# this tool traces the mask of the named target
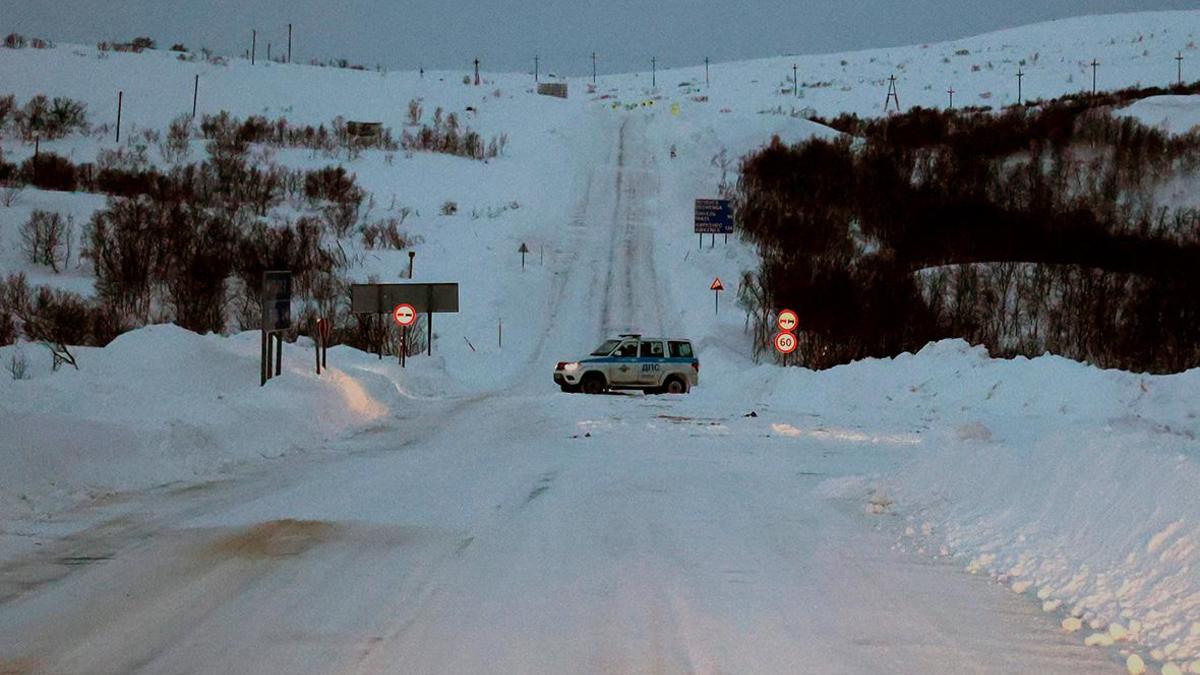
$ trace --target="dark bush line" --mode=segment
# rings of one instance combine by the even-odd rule
[[[863,138],[854,148],[847,138],[831,141],[815,139],[789,148],[777,141],[744,159],[734,196],[740,229],[760,249],[761,268],[745,277],[739,296],[754,327],[757,349],[769,349],[771,311],[787,305],[801,314],[799,362],[818,368],[869,356],[890,356],[941,337],[964,337],[1001,355],[1036,355],[1048,350],[1105,366],[1163,373],[1200,365],[1200,284],[1191,280],[1200,264],[1200,236],[1194,209],[1171,212],[1153,203],[1154,188],[1172,176],[1197,172],[1200,134],[1168,137],[1131,119],[1116,119],[1087,105],[1090,98],[1076,97],[1061,102],[994,115],[923,110],[847,125]],[[1095,98],[1095,102],[1123,99],[1130,91]]]

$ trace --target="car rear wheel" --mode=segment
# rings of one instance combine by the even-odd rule
[[[562,384],[560,387],[561,391],[565,393],[576,393],[580,391],[579,385]]]
[[[663,393],[674,394],[680,394],[687,393],[688,389],[686,382],[677,377],[670,377],[664,384],[662,389]]]

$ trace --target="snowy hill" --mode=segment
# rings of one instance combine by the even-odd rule
[[[46,50],[0,48],[0,94],[68,96],[86,103],[94,132],[41,143],[41,150],[86,163],[115,144],[117,91],[123,92],[122,147],[190,112],[193,82],[199,76],[198,115],[220,111],[326,126],[335,118],[382,122],[397,134],[409,124],[409,102],[420,101],[427,121],[440,106],[486,137],[508,134],[506,152],[485,162],[431,153],[369,150],[354,158],[288,148],[267,153],[289,169],[342,165],[371,193],[377,217],[411,209],[403,228],[416,242],[413,280],[460,282],[461,312],[436,317],[433,357],[413,357],[406,368],[345,347],[330,352],[330,371],[316,377],[307,339],[287,348],[284,375],[260,390],[254,368],[258,333],[202,337],[167,325],[138,329],[102,349],[79,349],[80,370],[52,371],[40,345],[0,346],[0,366],[21,354],[29,363],[27,379],[0,378],[0,558],[16,559],[53,535],[85,528],[112,502],[155,486],[278,473],[289,477],[346,456],[391,457],[382,436],[419,429],[448,436],[427,455],[465,473],[478,465],[497,475],[559,463],[582,434],[608,439],[610,453],[646,475],[657,469],[641,455],[666,450],[692,467],[731,461],[725,453],[763,454],[750,474],[771,484],[789,471],[811,476],[797,504],[827,512],[811,495],[882,528],[911,556],[952,562],[1000,580],[1069,629],[1115,636],[1116,649],[1150,658],[1162,672],[1200,671],[1200,510],[1192,493],[1200,475],[1200,373],[1150,377],[1096,369],[1052,357],[998,362],[956,340],[931,345],[920,353],[815,372],[754,364],[735,296],[739,274],[755,265],[755,252],[739,241],[698,241],[692,230],[692,201],[735,179],[737,158],[777,135],[788,141],[837,134],[805,116],[882,115],[888,77],[894,74],[902,106],[945,106],[952,86],[956,105],[1004,106],[1016,102],[1018,68],[1026,100],[1090,89],[1094,58],[1099,89],[1172,84],[1180,52],[1185,81],[1200,79],[1200,11],[1083,17],[931,45],[711,65],[707,86],[703,66],[645,73],[568,80],[568,100],[538,96],[528,75],[486,73],[481,87],[463,83],[464,72],[365,72],[230,60],[224,65],[178,59],[172,52],[100,53],[93,47],[62,45]],[[701,386],[686,398],[567,397],[549,381],[553,362],[579,356],[608,334],[627,329],[689,336],[701,352]],[[25,271],[31,283],[93,295],[91,264],[75,256],[60,274],[24,260],[18,231],[34,209],[70,213],[81,230],[104,197],[28,189],[0,213],[0,276]],[[284,517],[369,519],[331,496],[337,487],[317,482],[328,491],[289,503],[286,489],[210,522],[190,513],[180,517],[191,528]],[[486,471],[470,486],[475,502],[405,503],[405,515],[450,531],[492,517]],[[1121,112],[1180,134],[1200,123],[1200,97],[1158,97]],[[369,250],[349,236],[350,278],[397,282],[408,269],[407,250]],[[456,448],[453,424],[479,448],[489,443],[485,423],[499,426],[511,463]],[[34,145],[10,135],[0,140],[6,162],[32,157]],[[510,560],[516,590],[539,581],[537,571]],[[727,287],[715,314],[709,283],[718,275]],[[431,470],[438,489],[451,490],[457,475]],[[428,489],[404,467],[401,480],[417,495]],[[589,457],[588,476],[619,470]],[[679,507],[673,525],[700,527]],[[497,590],[493,612],[517,600]],[[995,647],[987,664],[1004,664],[1004,647]],[[532,252],[522,270],[518,248],[524,242]],[[758,485],[733,482],[750,500]],[[171,164],[150,146],[153,165]],[[1077,672],[1098,672],[1081,656]]]

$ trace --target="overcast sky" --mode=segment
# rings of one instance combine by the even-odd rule
[[[208,47],[222,54],[240,54],[249,48],[251,28],[259,29],[260,56],[269,40],[275,54],[285,48],[288,22],[294,24],[293,60],[345,58],[357,63],[396,69],[465,69],[477,55],[488,70],[532,71],[534,54],[540,55],[542,71],[579,75],[590,72],[590,53],[597,51],[600,73],[647,69],[652,55],[665,67],[696,64],[706,56],[721,61],[799,53],[816,53],[946,40],[1028,23],[1076,15],[1197,7],[1196,0],[641,0],[402,0],[0,0],[0,30],[87,44],[148,34],[164,48],[178,41],[192,48]]]

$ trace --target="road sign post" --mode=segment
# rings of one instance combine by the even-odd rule
[[[714,313],[715,315],[719,313],[719,294],[725,289],[719,277],[715,277],[713,281],[710,285],[710,290],[714,291]]]
[[[779,312],[777,319],[777,327],[783,332],[794,332],[798,324],[798,315],[793,311],[789,309],[785,309]]]
[[[694,209],[694,232],[700,235],[699,244],[702,249],[703,239],[702,235],[706,233],[713,235],[711,246],[715,246],[715,233],[729,234],[733,232],[733,214],[731,200],[721,199],[696,199]]]
[[[392,313],[393,320],[401,327],[401,343],[399,361],[402,367],[406,367],[407,339],[408,328],[415,323],[417,315],[416,311],[411,304],[402,303],[395,306]]]
[[[773,342],[777,351],[785,356],[794,352],[798,345],[798,341],[794,333],[782,331],[775,335]]]
[[[262,313],[262,374],[260,386],[264,385],[273,375],[281,375],[281,358],[283,339],[282,331],[289,329],[292,323],[291,318],[292,274],[288,271],[264,271],[261,297]]]
[[[354,284],[351,288],[351,312],[357,314],[385,315],[394,312],[397,305],[410,305],[414,315],[423,312],[427,314],[428,334],[428,354],[432,355],[432,314],[438,312],[457,313],[459,309],[458,283],[403,283],[401,284]]]

